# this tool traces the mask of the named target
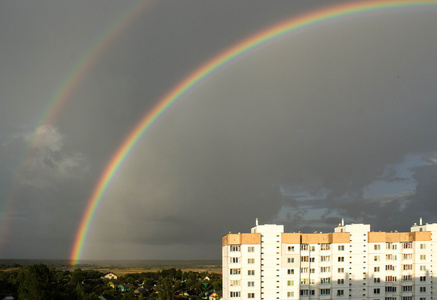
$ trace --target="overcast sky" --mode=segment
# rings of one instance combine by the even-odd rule
[[[200,83],[169,109],[139,141],[112,181],[96,213],[83,250],[83,259],[219,259],[221,255],[221,237],[229,232],[249,232],[255,222],[283,224],[288,232],[330,232],[344,218],[346,223],[370,223],[373,230],[406,230],[422,216],[427,223],[437,222],[437,8],[381,11],[325,22],[285,36],[240,57]],[[0,1],[0,219],[1,225],[0,258],[68,258],[84,211],[96,183],[112,155],[137,122],[177,83],[211,58],[247,37],[276,23],[341,2],[312,0],[277,1],[251,0],[193,1],[151,1],[88,62],[90,66],[56,118],[42,121],[56,92],[97,42],[131,5],[132,1]]]

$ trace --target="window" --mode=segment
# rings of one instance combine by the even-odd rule
[[[337,290],[337,296],[343,296],[344,294],[344,290]]]
[[[241,295],[239,291],[232,291],[231,290],[230,295],[231,298],[240,297],[240,295]]]
[[[375,277],[374,279],[374,283],[380,283],[380,278],[379,277]]]
[[[287,261],[289,263],[294,263],[294,258],[288,258]]]
[[[344,273],[344,268],[338,268],[338,273]]]
[[[412,254],[403,254],[403,259],[406,260],[411,260],[412,258]]]
[[[287,286],[294,286],[294,280],[288,280],[287,282]]]
[[[234,275],[242,273],[240,272],[242,271],[238,268],[239,269],[235,268],[231,268],[230,271],[230,275]]]
[[[320,289],[320,295],[330,295],[330,289]]]
[[[256,282],[253,281],[248,281],[248,287],[253,287],[256,285],[254,283]]]
[[[420,244],[420,249],[426,249],[426,244]]]
[[[338,251],[344,251],[345,250],[344,245],[338,245]]]
[[[301,250],[308,250],[308,244],[301,244]]]
[[[240,286],[240,280],[230,280],[230,286]]]
[[[374,257],[374,261],[380,261],[380,256],[379,255],[375,255]]]
[[[379,244],[375,244],[374,246],[374,250],[380,250],[380,245]]]
[[[310,246],[310,251],[314,252],[315,250],[315,246]]]
[[[386,276],[385,279],[386,282],[397,281],[397,277],[395,276]]]
[[[421,271],[426,271],[426,266],[425,265],[421,265],[420,268]]]
[[[380,272],[380,267],[374,267],[374,272]]]
[[[397,255],[390,254],[386,254],[386,260],[397,260]]]
[[[230,263],[239,263],[239,258],[237,257],[230,257]]]
[[[386,245],[386,249],[389,250],[397,250],[397,244],[389,242],[387,242]]]
[[[337,282],[337,284],[344,284],[344,279],[338,279]]]
[[[385,287],[385,292],[388,293],[392,293],[397,291],[397,287],[393,286],[389,286]]]
[[[426,255],[420,255],[420,260],[426,260]]]
[[[330,267],[321,267],[321,273],[330,272]]]
[[[412,279],[412,275],[403,275],[403,281],[411,281]]]
[[[339,256],[338,258],[338,262],[344,262],[344,257],[343,256]]]
[[[301,282],[300,280],[301,285],[305,285],[309,284],[309,279],[307,278],[301,278]]]
[[[248,247],[248,252],[255,252],[255,247],[251,246]]]
[[[287,294],[287,298],[293,298],[294,296],[294,292],[292,291],[288,291]]]
[[[395,266],[391,265],[385,265],[385,269],[386,271],[389,270],[394,271],[395,270]]]
[[[308,296],[309,294],[309,290],[305,289],[307,290],[302,290],[301,288],[300,293],[300,295],[303,296]]]
[[[308,258],[310,257],[306,256],[301,256],[301,262],[308,262]]]
[[[255,298],[255,293],[248,293],[248,298],[251,299]]]
[[[403,270],[412,270],[412,264],[405,264],[407,265],[403,265]]]
[[[255,262],[255,258],[248,258],[248,264],[254,264]]]
[[[301,269],[301,273],[308,273],[308,267],[304,267],[302,268]]]
[[[310,273],[314,273],[313,274],[315,273],[315,268],[310,268]]]
[[[411,249],[412,247],[412,242],[406,242],[402,243],[403,250],[404,249]]]
[[[321,245],[321,250],[330,250],[330,246],[332,245],[324,243],[322,244]]]
[[[419,277],[421,282],[425,282],[426,280],[426,276],[421,276]]]
[[[248,270],[248,275],[250,276],[254,276],[255,274],[255,270]]]
[[[290,275],[294,274],[294,269],[287,269],[287,274]]]
[[[413,297],[411,296],[404,296],[403,295],[402,300],[413,300]]]
[[[241,246],[239,245],[230,245],[230,252],[240,252]]]
[[[426,287],[420,287],[419,290],[421,292],[426,292]]]
[[[331,278],[327,277],[329,278],[321,278],[320,280],[321,284],[330,284],[331,282]]]
[[[412,291],[412,286],[403,286],[402,289],[403,292],[408,292]]]
[[[380,288],[375,288],[374,290],[374,294],[380,294]]]
[[[329,262],[330,260],[330,256],[321,256],[321,262]]]

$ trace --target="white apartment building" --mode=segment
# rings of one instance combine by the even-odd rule
[[[437,274],[437,262],[433,262],[433,256],[437,261],[437,223],[422,225],[422,220],[411,227],[411,232],[371,232],[369,224],[355,224],[345,225],[343,220],[332,233],[284,233],[284,225],[258,225],[258,220],[250,233],[227,234],[222,239],[223,289],[223,299],[229,300],[246,299],[270,300],[307,299],[360,299],[383,300],[429,300],[437,297],[437,280],[433,280],[433,274]]]

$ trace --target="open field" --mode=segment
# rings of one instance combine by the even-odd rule
[[[128,274],[136,273],[149,272],[155,272],[159,271],[163,269],[169,269],[167,268],[120,268],[116,267],[114,268],[92,268],[95,270],[99,271],[103,273],[107,273],[111,272],[117,275],[118,276],[122,276]],[[180,268],[183,272],[184,271],[205,272],[221,274],[223,272],[222,271],[221,267],[213,267],[213,266],[209,268]],[[176,269],[179,269],[179,267],[176,267]]]
[[[205,272],[222,274],[221,260],[121,260],[117,261],[113,260],[107,260],[82,261],[76,266],[72,266],[65,260],[0,260],[0,264],[7,266],[4,270],[18,269],[21,266],[25,266],[42,263],[60,270],[70,269],[71,270],[78,268],[85,270],[93,269],[105,273],[112,272],[120,276],[131,273],[154,272],[164,269],[176,268],[185,271]]]

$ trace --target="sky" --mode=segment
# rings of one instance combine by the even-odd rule
[[[238,57],[197,84],[170,107],[139,140],[113,177],[93,217],[83,248],[81,259],[221,259],[221,237],[229,232],[249,232],[258,217],[260,224],[283,224],[287,232],[331,232],[343,217],[346,223],[368,223],[374,231],[405,231],[422,216],[425,223],[437,222],[437,55],[437,8],[415,8],[371,12],[327,21],[284,35]],[[86,1],[0,1],[0,259],[37,258],[68,259],[87,205],[98,181],[111,158],[134,127],[168,92],[200,66],[244,39],[280,22],[344,2],[309,0],[281,1],[242,0],[202,1],[146,1],[139,6],[133,1],[104,0]],[[68,84],[72,87],[57,108],[53,106],[60,89]]]

